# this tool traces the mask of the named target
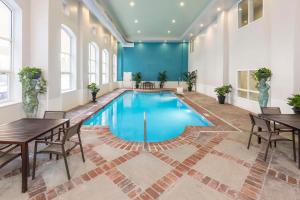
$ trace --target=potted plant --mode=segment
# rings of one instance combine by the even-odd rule
[[[188,87],[188,91],[191,92],[193,87],[193,85],[197,84],[196,83],[197,77],[197,71],[194,71],[190,72],[185,72],[183,75],[183,80],[187,83]]]
[[[268,102],[269,96],[269,92],[270,86],[267,82],[271,80],[272,73],[270,69],[264,67],[257,70],[253,73],[253,78],[258,82],[256,86],[256,87],[259,91],[259,103],[261,107],[266,107]]]
[[[216,92],[218,98],[219,104],[223,104],[225,103],[226,95],[232,91],[232,86],[230,85],[223,85],[223,86],[215,88],[215,92]]]
[[[292,106],[295,113],[296,114],[300,114],[300,94],[297,94],[293,95],[294,96],[288,98],[288,105]]]
[[[97,94],[100,90],[101,89],[97,87],[96,83],[92,83],[90,84],[89,84],[87,88],[91,91],[92,97],[92,102],[96,102],[96,98]]]
[[[160,83],[160,88],[163,88],[165,83],[167,80],[167,71],[162,71],[164,72],[159,72],[158,76],[158,80]]]
[[[32,67],[25,67],[17,74],[19,75],[19,79],[22,85],[22,96],[23,108],[25,112],[27,117],[33,118],[37,116],[37,114],[39,103],[38,95],[46,93],[47,89],[47,85],[46,81],[42,75],[42,72],[40,68]]]
[[[135,81],[135,85],[137,89],[139,88],[139,84],[140,84],[142,80],[142,76],[141,72],[136,72],[138,73],[135,73],[131,76],[133,76],[133,80]]]

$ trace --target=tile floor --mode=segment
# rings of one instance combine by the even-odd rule
[[[81,159],[80,151],[76,148],[68,158],[70,171],[72,179],[68,181],[62,160],[50,160],[46,157],[40,156],[38,160],[37,177],[32,181],[29,176],[29,192],[21,194],[20,160],[16,160],[0,170],[0,200],[20,200],[24,199],[39,200],[49,199],[74,200],[78,199],[95,200],[131,200],[151,199],[172,200],[225,200],[229,199],[250,200],[300,200],[300,172],[291,158],[292,152],[290,143],[280,143],[277,148],[271,149],[267,162],[262,161],[264,144],[258,145],[255,139],[249,151],[246,147],[250,128],[248,112],[230,105],[218,105],[214,99],[195,93],[189,93],[182,97],[188,103],[216,124],[215,129],[204,129],[197,127],[188,127],[181,136],[171,141],[151,144],[146,146],[140,143],[131,143],[120,140],[111,134],[108,127],[82,127],[82,137],[86,159],[84,164]],[[88,117],[125,90],[117,90],[100,98],[97,104],[89,104],[72,110],[67,114],[73,123]]]

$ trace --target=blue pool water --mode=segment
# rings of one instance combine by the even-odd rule
[[[108,125],[112,133],[116,136],[127,141],[138,142],[144,142],[144,112],[146,112],[147,126],[147,142],[162,142],[176,137],[182,134],[186,126],[211,126],[212,124],[206,119],[191,108],[172,93],[168,92],[146,93],[140,92],[128,91],[123,94],[114,100],[90,118],[83,123],[86,125]]]

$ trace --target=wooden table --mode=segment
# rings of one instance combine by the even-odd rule
[[[38,119],[24,118],[4,125],[0,125],[0,144],[16,144],[20,145],[21,149],[22,167],[22,191],[23,193],[27,191],[27,180],[29,168],[28,169],[29,163],[28,143],[49,132],[56,128],[66,125],[66,127],[69,127],[69,119]]]
[[[298,167],[300,170],[300,115],[292,114],[273,114],[271,115],[263,114],[259,116],[266,120],[271,121],[284,125],[293,129],[294,130],[293,133],[294,135],[297,131],[298,137]]]

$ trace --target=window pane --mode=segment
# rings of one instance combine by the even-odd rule
[[[8,99],[8,74],[0,74],[0,101],[3,101]]]
[[[63,29],[61,31],[61,52],[67,53],[71,54],[71,38],[69,34]]]
[[[9,71],[11,68],[11,43],[9,41],[3,40],[0,39],[0,70],[2,70]]]
[[[70,76],[72,75],[68,74],[62,74],[61,77],[61,89],[63,90],[67,90],[71,89],[71,88],[70,81],[71,83]]]
[[[96,60],[96,49],[94,45],[92,44],[90,44],[90,59],[95,60]]]
[[[238,90],[238,96],[243,98],[247,98],[247,92]]]
[[[96,83],[96,75],[94,74],[90,74],[89,77],[89,83]]]
[[[253,77],[253,73],[254,75],[255,71],[250,71],[250,78],[249,76],[250,80],[250,86],[249,84],[250,90],[254,91],[258,91],[256,87],[257,83],[257,82]]]
[[[254,13],[253,20],[256,20],[262,17],[263,15],[263,0],[253,0]]]
[[[96,73],[96,65],[95,61],[90,61],[90,73]]]
[[[249,99],[251,100],[258,101],[259,94],[258,93],[250,92],[249,95]]]
[[[102,74],[102,83],[104,84],[108,83],[108,76],[106,74]]]
[[[238,88],[243,89],[248,89],[248,82],[247,84],[248,78],[248,71],[238,71]]]
[[[61,54],[61,71],[64,72],[69,72],[71,71],[70,60],[70,55],[65,54]]]
[[[1,1],[0,2],[0,33],[0,37],[6,38],[10,39],[11,37],[11,32],[12,18],[12,14],[10,9]]]
[[[238,8],[239,22],[239,27],[242,27],[248,24],[248,0],[242,0],[239,4]]]

